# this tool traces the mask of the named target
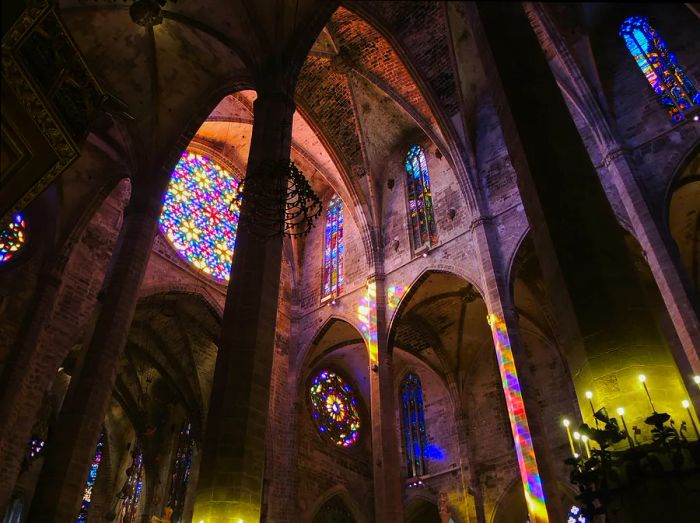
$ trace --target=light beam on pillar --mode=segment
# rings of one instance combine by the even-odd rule
[[[522,396],[520,384],[517,375],[510,342],[504,322],[494,314],[489,314],[486,319],[491,327],[511,425],[520,472],[529,513],[535,522],[549,522],[548,518],[542,484],[538,469]]]
[[[358,308],[358,317],[360,324],[360,329],[366,342],[371,367],[378,364],[378,341],[377,318],[376,287],[376,282],[370,281],[367,285],[367,289],[365,294],[361,299]]]

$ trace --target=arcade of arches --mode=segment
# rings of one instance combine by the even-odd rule
[[[700,490],[696,412],[700,410],[700,94],[700,12],[695,4],[532,3],[359,1],[20,0],[3,3],[2,138],[0,269],[0,515],[5,523],[134,522],[438,522],[691,521],[688,504]],[[621,485],[596,517],[575,514],[584,504],[570,478],[572,452],[583,461],[593,443],[568,437],[583,424],[599,426],[592,413],[604,406],[628,433],[611,450],[656,448],[660,436],[645,421],[652,412],[669,413],[673,424],[664,440],[683,454],[684,484]],[[286,185],[291,159],[318,198],[320,212],[307,234],[278,235],[283,208],[263,209],[267,183]]]

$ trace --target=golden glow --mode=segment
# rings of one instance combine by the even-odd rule
[[[622,407],[618,407],[617,409],[617,413],[619,416],[623,416],[624,414],[624,408]]]
[[[688,409],[690,404],[688,400],[684,400],[680,403],[682,403],[683,408]]]
[[[646,382],[646,376],[644,374],[640,374],[638,377],[639,381],[642,383]]]
[[[574,431],[573,435],[574,439],[579,440],[580,440],[581,436],[579,432],[576,431],[575,433]]]
[[[586,398],[590,400],[593,396],[593,393],[589,390],[590,391],[586,391],[585,394]]]
[[[570,425],[570,421],[566,418],[563,419],[563,424],[565,427],[569,427]]]
[[[700,377],[699,375],[695,375],[693,379],[696,384],[700,385]]]

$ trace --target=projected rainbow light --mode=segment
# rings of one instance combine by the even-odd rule
[[[367,290],[365,294],[361,299],[358,308],[358,318],[362,335],[366,343],[370,361],[370,365],[378,363],[378,343],[377,320],[376,287],[376,282],[372,281],[367,284]]]
[[[519,466],[529,512],[533,522],[548,522],[548,519],[541,480],[538,470],[521,392],[509,339],[504,322],[494,314],[489,314],[486,319],[491,327],[501,375]]]

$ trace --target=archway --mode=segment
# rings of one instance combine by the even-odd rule
[[[697,147],[691,154],[685,165],[679,172],[671,186],[668,209],[668,224],[671,235],[677,246],[681,262],[695,290],[700,292],[700,147]]]
[[[406,509],[405,518],[405,523],[441,523],[441,518],[437,506],[424,499],[418,499],[410,503]]]
[[[347,505],[339,495],[335,495],[324,503],[319,509],[313,519],[311,523],[356,523],[356,521]]]
[[[525,523],[529,521],[527,507],[523,489],[520,482],[516,480],[508,489],[499,500],[490,523]]]

